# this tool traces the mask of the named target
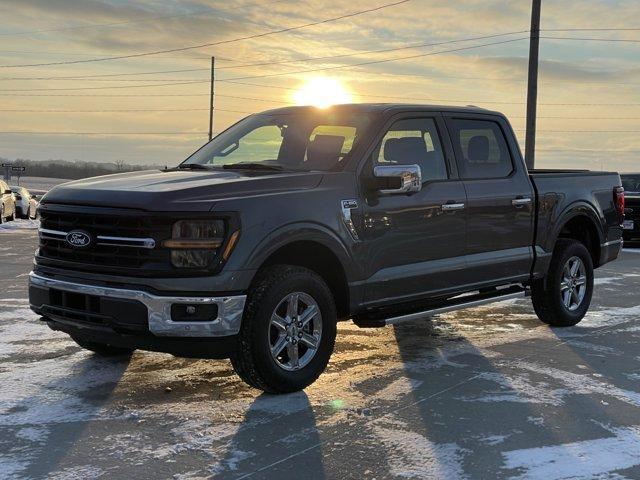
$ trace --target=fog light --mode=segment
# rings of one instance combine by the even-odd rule
[[[186,304],[172,304],[171,309],[171,320],[177,322],[184,322],[213,321],[217,319],[218,315],[218,308],[217,304],[210,304],[200,304],[196,305]]]

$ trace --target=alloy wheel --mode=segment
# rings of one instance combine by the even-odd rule
[[[587,285],[586,268],[583,261],[578,256],[573,256],[567,260],[563,269],[563,276],[560,286],[562,302],[569,311],[575,311],[580,307],[584,299],[587,289]]]
[[[299,370],[309,364],[318,351],[322,335],[322,316],[317,302],[308,294],[301,292],[293,292],[283,298],[272,313],[269,328],[269,346],[272,357],[278,366],[287,371]]]

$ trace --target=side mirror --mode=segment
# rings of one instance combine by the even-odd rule
[[[375,167],[373,173],[375,178],[380,180],[378,189],[380,194],[386,195],[399,194],[407,194],[421,191],[422,184],[421,169],[419,165],[380,165]]]

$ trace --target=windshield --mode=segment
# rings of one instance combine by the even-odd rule
[[[189,157],[181,166],[196,165],[230,168],[244,168],[254,167],[277,170],[312,170],[329,171],[341,169],[345,160],[370,122],[370,116],[361,114],[341,114],[326,110],[311,111],[303,110],[296,112],[281,114],[264,114],[252,116],[246,118],[222,133]]]
[[[625,192],[629,192],[640,193],[640,174],[636,174],[632,175],[624,174],[626,175],[621,175],[622,183],[623,189],[624,187]]]

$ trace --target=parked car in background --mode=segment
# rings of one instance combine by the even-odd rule
[[[622,184],[625,191],[625,198],[626,202],[625,209],[625,217],[623,235],[625,242],[630,243],[640,243],[640,173],[629,173],[627,174],[621,174]]]
[[[16,205],[16,217],[24,219],[35,219],[37,215],[38,200],[35,195],[32,195],[25,187],[17,186],[12,186],[11,189],[14,194]]]
[[[0,180],[0,223],[4,223],[6,221],[10,221],[15,219],[16,211],[16,204],[12,190],[9,187],[4,181]]]

